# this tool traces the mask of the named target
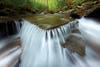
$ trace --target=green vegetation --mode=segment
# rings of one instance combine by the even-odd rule
[[[17,0],[1,0],[0,3],[1,6],[5,7],[9,7],[17,9],[27,7],[25,6],[27,2],[27,0],[19,0],[21,1]]]
[[[50,10],[54,10],[52,11],[58,10],[64,6],[66,5],[66,4],[65,0],[30,0],[30,2],[34,10],[46,10],[44,9]]]
[[[17,0],[0,0],[0,6],[14,8],[15,9],[19,9],[26,8],[37,11],[38,9],[38,11],[41,10],[42,10],[42,11],[47,9],[48,10],[55,11],[59,10],[65,6],[67,6],[69,2],[70,3],[73,2],[73,4],[76,3],[80,3],[84,1],[85,0],[19,0],[21,1]],[[69,5],[70,6],[72,4]]]
[[[0,0],[0,15],[20,15],[20,14],[24,15],[29,14],[27,15],[37,13],[42,13],[43,11],[44,14],[51,13],[68,11],[72,11],[76,12],[81,13],[81,11],[86,10],[85,8],[91,7],[91,8],[95,5],[100,3],[100,1],[99,0],[95,1],[87,0]],[[89,2],[88,3],[88,4],[85,3]]]
[[[73,0],[73,3],[81,4],[81,3],[85,1],[86,0]]]

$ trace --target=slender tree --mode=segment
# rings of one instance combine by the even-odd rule
[[[67,4],[69,8],[71,8],[72,2],[72,0],[67,0]]]

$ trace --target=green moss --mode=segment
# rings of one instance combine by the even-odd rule
[[[42,15],[38,14],[38,16],[36,13],[36,15],[24,17],[25,19],[34,24],[40,27],[41,28],[45,29],[49,29],[60,26],[67,23],[68,22],[73,20],[71,18],[64,16],[66,15],[60,14],[50,14]]]

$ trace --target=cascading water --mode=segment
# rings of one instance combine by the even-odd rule
[[[5,21],[1,21],[0,24],[0,67],[14,67],[18,60],[21,53],[20,43],[21,45],[20,40],[21,39],[17,37],[20,37],[16,35],[19,33],[19,32],[21,28],[21,24],[23,23],[17,21],[13,22],[15,21],[11,21],[3,20]]]
[[[71,67],[72,65],[72,63],[70,63],[69,57],[66,53],[68,50],[64,48],[61,47],[61,44],[64,43],[65,43],[65,39],[71,34],[71,27],[75,27],[71,24],[73,23],[70,23],[66,25],[64,25],[59,28],[57,28],[49,30],[45,30],[41,29],[35,25],[28,22],[29,21],[24,21],[24,24],[21,31],[21,36],[23,44],[22,46],[23,46],[22,62],[20,65],[20,67],[64,67],[68,66]]]
[[[24,21],[24,23],[21,30],[20,34],[22,41],[23,50],[21,58],[21,62],[20,67],[95,67],[93,66],[98,67],[100,66],[100,61],[99,57],[100,58],[98,54],[90,47],[86,45],[84,46],[86,47],[85,51],[85,55],[82,57],[77,54],[78,53],[73,53],[69,50],[66,48],[61,47],[62,44],[65,43],[66,39],[72,34],[72,29],[76,28],[76,27],[82,32],[83,32],[83,28],[81,26],[81,22],[85,20],[80,21],[79,19],[79,27],[77,27],[77,22],[72,22],[54,29],[46,30],[42,29],[35,25],[30,23],[30,22],[24,20],[23,23]],[[85,35],[84,33],[81,35]]]
[[[85,43],[86,48],[86,52],[85,61],[87,62],[88,66],[89,67],[99,67],[100,65],[100,40],[99,42],[100,38],[100,34],[99,36],[100,32],[100,21],[98,21],[95,19],[82,17],[82,18],[77,21],[79,21],[79,25],[78,29],[79,29],[82,35],[84,40],[85,40],[86,44]]]
[[[0,21],[0,39],[4,38],[5,37],[6,37],[17,34],[17,32],[18,34],[21,28],[22,23],[17,21]]]
[[[100,45],[100,40],[99,42],[100,38],[100,35],[99,37],[100,31],[100,22],[92,19],[87,19],[89,18],[81,17],[83,18],[79,19],[79,22],[82,22],[80,23],[79,24],[79,28],[81,32],[84,36],[86,39],[87,37],[87,40],[89,40],[95,43],[96,44]],[[84,29],[85,29],[85,30],[84,31]],[[85,34],[86,35],[84,35],[84,34]]]

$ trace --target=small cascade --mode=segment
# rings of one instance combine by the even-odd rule
[[[6,37],[17,34],[20,30],[22,23],[17,21],[1,21],[0,24],[0,39]]]
[[[92,48],[97,50],[100,51],[100,21],[97,21],[93,19],[88,18],[90,19],[83,17],[77,21],[81,22],[79,24],[79,29],[83,36],[84,36],[84,39],[87,43],[88,41],[88,45],[89,43]],[[85,30],[84,31],[84,29],[85,29]]]
[[[86,44],[85,43],[86,49],[86,56],[84,57],[85,63],[86,64],[88,65],[82,67],[99,67],[100,65],[100,21],[94,20],[96,19],[83,17],[82,18],[77,21],[79,21],[79,25],[78,29],[80,30],[81,34],[82,35],[84,40]],[[83,63],[84,62],[79,63],[82,65]]]
[[[22,50],[21,50],[20,46],[21,44],[20,37],[16,36],[13,36],[0,40],[0,67],[9,67],[7,66],[12,67],[14,67],[18,61],[19,58]]]
[[[71,22],[62,26],[58,27],[60,28],[49,29],[51,30],[46,30],[42,29],[35,25],[25,20],[24,19],[24,23],[21,30],[20,34],[22,41],[23,51],[21,61],[22,59],[21,65],[20,63],[20,67],[68,67],[66,66],[71,67],[73,66],[72,57],[70,60],[70,55],[71,57],[73,56],[71,52],[67,49],[66,48],[62,48],[61,44],[62,46],[63,42],[64,44],[65,42],[68,37],[72,32],[72,30],[76,28],[77,24],[76,20],[75,22]]]
[[[87,40],[90,40],[90,38],[92,42],[93,41],[96,43],[100,44],[100,40],[99,42],[100,38],[100,35],[99,37],[100,31],[100,22],[99,22],[95,20],[89,19],[82,17],[84,18],[82,18],[78,21],[82,23],[79,23],[79,28],[81,32]],[[85,29],[85,30],[84,31],[84,29]],[[85,34],[87,35],[84,35]]]
[[[81,48],[83,49],[83,52],[85,49],[85,52],[82,53],[86,53],[82,56],[81,56],[75,52],[76,53],[71,52],[68,48],[63,48],[62,45],[67,42],[66,41],[69,37],[71,35],[75,35],[75,36],[83,38],[84,34],[82,32],[82,28],[80,26],[80,22],[82,21],[79,21],[79,28],[78,25],[77,21],[73,22],[71,22],[67,24],[60,26],[57,28],[47,30],[39,28],[38,26],[31,23],[25,20],[23,21],[23,25],[21,29],[20,34],[22,42],[22,46],[23,46],[22,48],[23,50],[21,58],[21,62],[19,67],[94,67],[95,64],[95,67],[99,67],[100,65],[99,63],[100,61],[98,58],[99,58],[99,55],[90,47],[84,44],[85,47]],[[78,33],[74,34],[73,33],[72,31],[75,29],[79,29],[82,34],[78,35]],[[80,50],[80,48],[78,48],[76,49]],[[79,40],[80,42],[80,39]],[[75,48],[75,45],[74,46]]]

